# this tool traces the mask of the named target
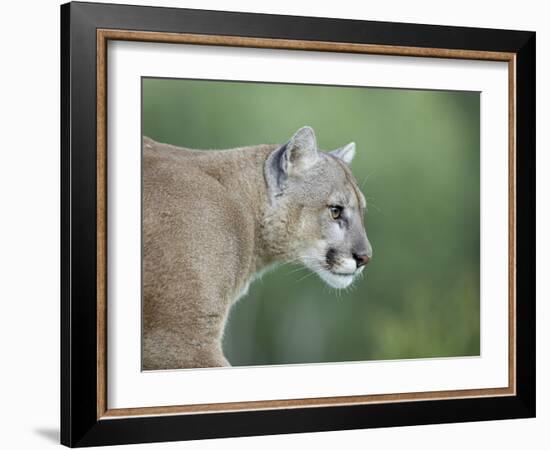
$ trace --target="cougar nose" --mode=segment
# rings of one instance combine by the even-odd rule
[[[357,268],[358,268],[365,265],[369,262],[370,258],[367,254],[359,254],[353,253],[353,255],[352,255],[356,262]]]

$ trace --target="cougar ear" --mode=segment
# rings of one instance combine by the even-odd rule
[[[286,149],[283,155],[282,160],[281,169],[288,175],[305,170],[315,163],[318,157],[317,150],[317,144],[314,130],[308,126],[304,126],[297,131],[291,138],[286,145]]]
[[[290,139],[289,141],[270,154],[266,162],[265,169],[266,180],[271,192],[275,195],[280,195],[289,176],[298,175],[305,171],[315,163],[318,159],[317,143],[314,131],[310,126],[304,126],[297,131]]]
[[[348,165],[350,165],[355,155],[356,146],[354,142],[352,142],[342,147],[328,153],[338,158],[344,162]]]

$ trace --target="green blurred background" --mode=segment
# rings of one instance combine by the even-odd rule
[[[364,277],[346,291],[337,291],[328,287],[317,277],[295,267],[279,267],[251,285],[250,292],[233,307],[224,338],[224,351],[232,365],[257,365],[480,355],[479,251],[480,239],[480,159],[480,101],[478,92],[460,92],[187,80],[144,78],[142,88],[142,133],[159,141],[196,149],[218,149],[266,143],[284,143],[300,126],[309,125],[315,129],[321,149],[333,149],[354,140],[358,146],[352,169],[367,199],[366,228],[375,253]]]

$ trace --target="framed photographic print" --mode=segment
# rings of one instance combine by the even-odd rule
[[[69,447],[530,417],[535,416],[535,33],[531,32],[70,2],[61,7],[62,118],[61,442]]]

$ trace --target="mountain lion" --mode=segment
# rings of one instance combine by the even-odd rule
[[[230,307],[247,292],[249,285],[259,273],[277,262],[298,262],[317,273],[327,284],[335,288],[347,288],[372,257],[372,249],[365,232],[363,219],[366,203],[348,166],[355,154],[355,144],[351,143],[339,149],[325,153],[318,150],[314,130],[303,126],[284,145],[264,145],[216,151],[189,150],[143,138],[143,317],[142,368],[146,370],[225,366],[229,365],[222,351],[222,336]]]

